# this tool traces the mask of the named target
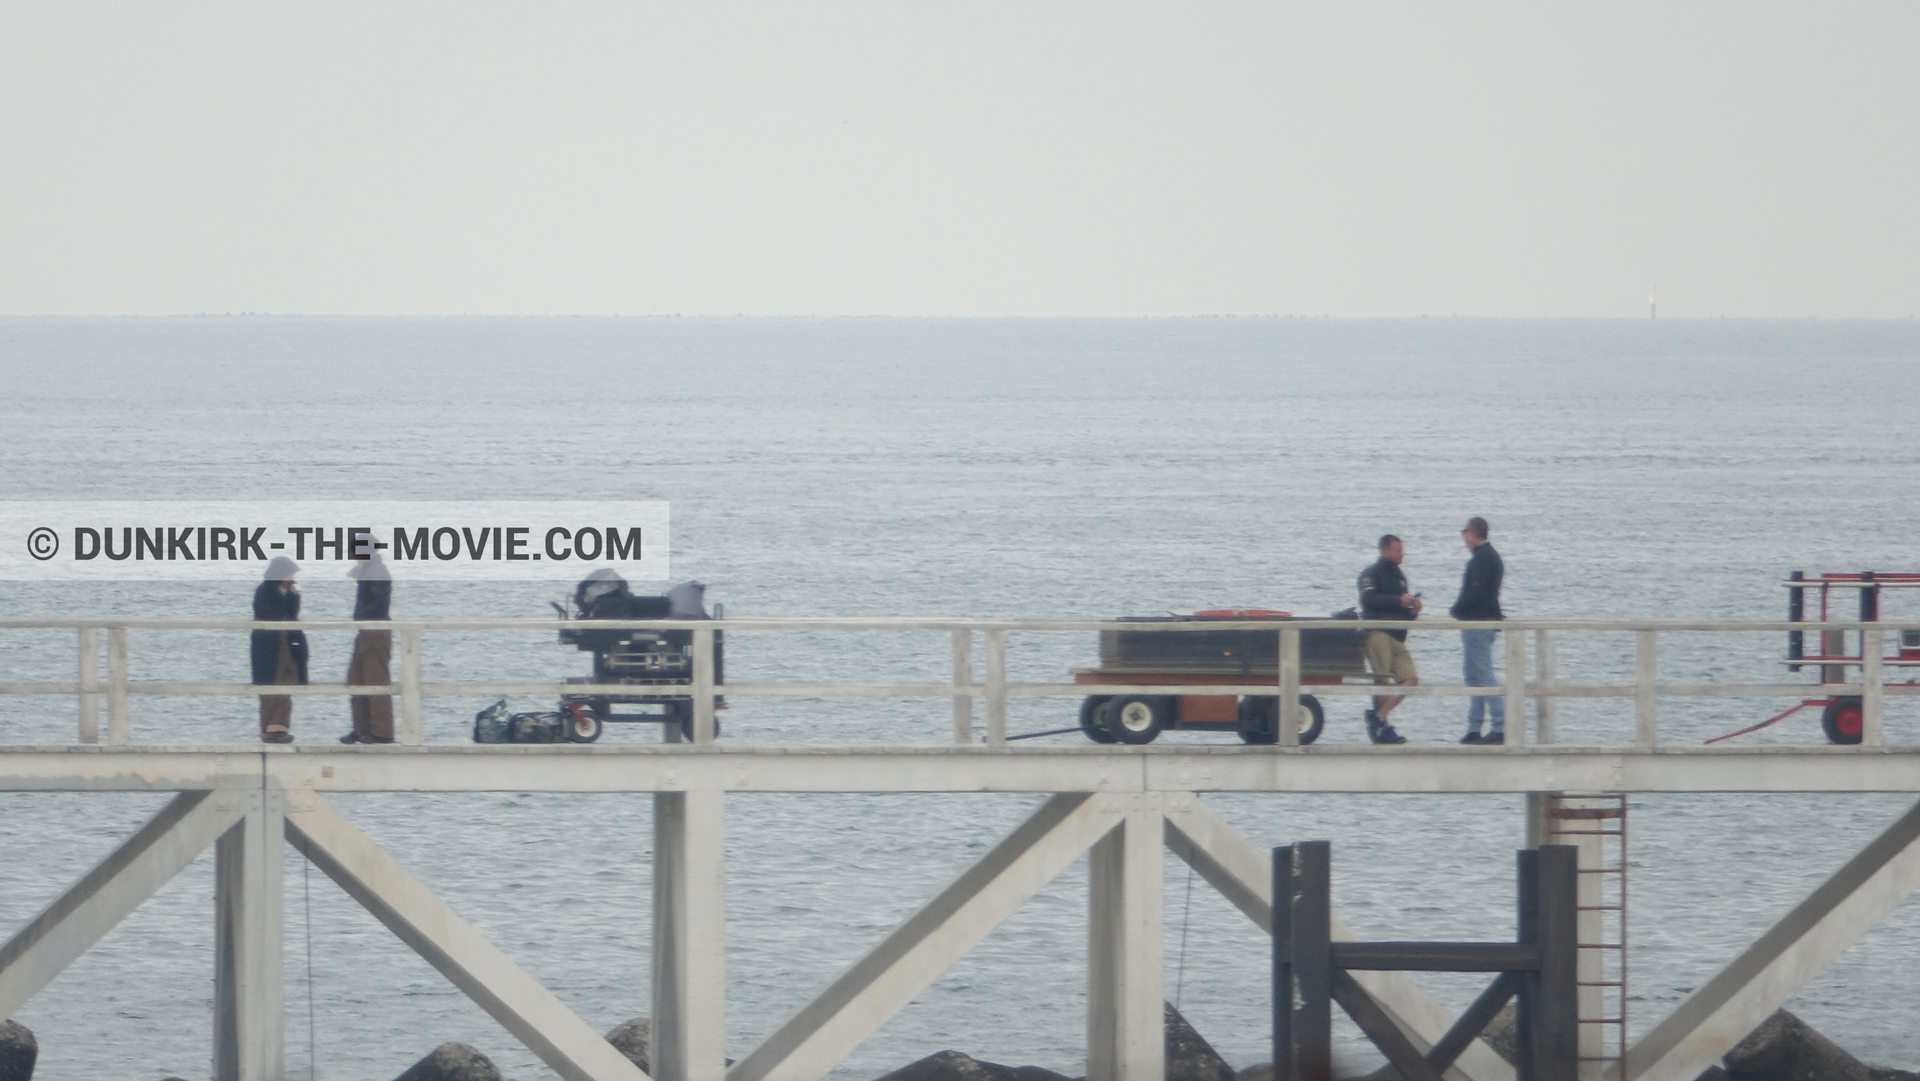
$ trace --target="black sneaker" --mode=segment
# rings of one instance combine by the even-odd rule
[[[1364,713],[1364,720],[1368,738],[1373,742],[1379,742],[1377,736],[1383,724],[1374,709],[1367,709]]]
[[[1469,732],[1459,740],[1459,743],[1469,745],[1479,744],[1484,742],[1482,735],[1478,732]]]
[[[269,732],[261,736],[262,741],[266,743],[283,744],[289,744],[294,742],[294,736],[289,732]]]
[[[1488,734],[1477,741],[1483,745],[1503,745],[1505,741],[1504,738],[1504,732],[1495,732]]]
[[[373,736],[364,736],[359,738],[358,742],[365,744],[392,744],[397,741],[393,738],[384,738]]]
[[[355,732],[351,732],[339,738],[339,742],[343,744],[355,744],[363,741],[359,734]]]
[[[1373,738],[1373,743],[1387,745],[1403,744],[1407,742],[1407,738],[1397,733],[1389,724],[1381,723]]]

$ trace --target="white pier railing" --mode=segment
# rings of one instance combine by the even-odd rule
[[[1420,634],[1478,627],[1507,630],[1505,685],[1391,687],[1391,694],[1504,696],[1510,721],[1507,747],[1010,746],[1006,723],[1010,699],[1097,695],[1369,696],[1384,689],[1367,682],[1309,683],[1301,670],[1301,632],[1406,625],[1306,619],[1281,625],[1270,680],[1231,685],[1022,682],[1009,677],[1009,636],[1141,629],[1142,623],[1083,620],[793,619],[564,624],[575,629],[638,627],[692,631],[691,746],[422,746],[422,703],[438,695],[630,695],[634,684],[424,679],[421,657],[438,635],[552,633],[555,620],[253,623],[245,620],[3,619],[0,630],[73,634],[76,679],[0,682],[0,695],[73,696],[78,704],[77,743],[0,746],[0,791],[174,792],[173,802],[0,946],[0,1018],[14,1012],[199,854],[214,850],[217,926],[212,1074],[216,1081],[285,1081],[283,838],[568,1081],[818,1081],[1074,860],[1088,857],[1087,1072],[1091,1081],[1165,1081],[1162,1041],[1165,852],[1173,852],[1261,928],[1270,924],[1273,880],[1267,854],[1206,806],[1211,792],[1527,793],[1536,809],[1565,794],[1608,792],[1912,792],[1920,790],[1920,739],[1888,746],[1882,705],[1920,686],[1887,682],[1887,670],[1920,663],[1905,650],[1887,659],[1887,643],[1919,623],[1519,620],[1496,624],[1421,621]],[[367,792],[511,791],[647,793],[655,801],[651,1071],[645,1074],[356,826],[328,797]],[[729,1065],[726,1021],[727,801],[735,792],[884,792],[1044,793],[1029,818]],[[1581,1081],[1691,1081],[1920,886],[1920,805],[1915,805],[1615,1060],[1582,1071]],[[129,654],[129,632],[230,633],[237,661],[242,631],[298,629],[324,634],[380,628],[399,632],[399,681],[383,685],[274,685],[134,679]],[[403,747],[133,744],[130,703],[159,696],[261,695],[397,695]],[[716,678],[716,633],[889,632],[951,636],[953,669],[925,681],[729,682]],[[952,743],[790,746],[714,742],[719,697],[950,698]],[[1860,697],[1862,746],[1705,746],[1662,739],[1660,699],[1832,698]],[[1822,630],[1822,654],[1790,662],[1818,670],[1823,682],[1662,681],[1661,645],[1690,659],[1727,636]],[[1446,1038],[1453,1015],[1401,973],[1367,973],[1363,983],[1420,1053]],[[1632,741],[1606,744],[1560,724],[1555,704],[1584,697],[1632,701]],[[1564,682],[1555,659],[1564,639],[1576,634],[1630,646]],[[1515,1081],[1514,1069],[1479,1042],[1446,1069],[1446,1081]],[[1152,623],[1154,631],[1276,630],[1271,620]],[[975,741],[975,701],[984,702],[986,747]],[[1774,660],[1740,649],[1748,671]],[[1842,639],[1865,647],[1842,657]]]
[[[1662,741],[1658,703],[1661,698],[1859,697],[1863,748],[1885,745],[1884,702],[1888,696],[1920,694],[1920,684],[1887,681],[1888,668],[1920,667],[1920,657],[1885,656],[1889,643],[1901,643],[1901,632],[1920,631],[1920,623],[1642,620],[1511,620],[1492,624],[1429,619],[1414,625],[1423,636],[1460,629],[1506,630],[1504,682],[1495,688],[1429,682],[1385,691],[1365,679],[1337,684],[1302,682],[1300,634],[1316,630],[1407,629],[1407,623],[1345,620],[1294,620],[1280,625],[1274,681],[1226,685],[1021,682],[1007,678],[1009,633],[1141,630],[1141,623],[1080,620],[785,618],[565,622],[535,619],[460,619],[377,622],[328,621],[274,622],[210,619],[0,619],[0,630],[72,630],[76,636],[76,678],[70,681],[8,682],[0,669],[0,695],[76,696],[78,744],[100,743],[99,700],[106,699],[106,745],[127,745],[129,704],[135,696],[384,695],[398,696],[397,739],[408,746],[422,743],[422,702],[429,697],[514,694],[617,695],[637,693],[634,684],[495,680],[425,680],[420,662],[430,633],[639,629],[692,631],[693,681],[666,693],[683,693],[692,705],[691,741],[701,745],[715,740],[714,703],[721,697],[951,697],[954,743],[974,742],[974,700],[983,701],[985,743],[1005,746],[1009,698],[1089,695],[1268,695],[1293,703],[1305,689],[1319,696],[1500,696],[1511,719],[1534,718],[1508,727],[1509,743],[1594,743],[1560,731],[1556,704],[1565,699],[1616,698],[1633,702],[1635,748],[1687,746]],[[391,629],[399,638],[398,681],[384,685],[321,683],[291,685],[130,679],[128,631],[247,631],[256,629],[325,632]],[[952,635],[952,672],[946,681],[720,682],[714,678],[714,632],[824,632],[944,632]],[[1669,682],[1660,680],[1657,659],[1662,640],[1686,636],[1788,632],[1798,630],[1852,636],[1862,648],[1844,664],[1830,657],[1797,661],[1805,668],[1858,670],[1858,680],[1843,682]],[[1562,682],[1555,664],[1562,635],[1632,636],[1633,678],[1624,682]],[[1155,632],[1275,631],[1273,620],[1153,622]],[[1280,724],[1277,735],[1282,748],[1297,743],[1298,724]],[[102,638],[106,646],[106,675],[101,678],[99,659]],[[974,663],[976,639],[984,646],[977,676]]]

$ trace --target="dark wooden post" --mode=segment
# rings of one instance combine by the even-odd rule
[[[1577,910],[1578,873],[1576,847],[1560,845],[1520,851],[1519,856],[1519,941],[1539,947],[1539,969],[1527,974],[1520,995],[1518,1024],[1521,1081],[1578,1081]]]
[[[1578,950],[1578,882],[1577,849],[1569,844],[1537,848],[1539,882],[1537,915],[1541,955],[1537,1014],[1533,1045],[1536,1081],[1577,1081],[1579,1024],[1577,974]]]
[[[1292,1023],[1294,1059],[1290,1081],[1332,1081],[1332,1045],[1333,970],[1330,937],[1330,843],[1322,841],[1295,844],[1293,859],[1293,898],[1291,917],[1291,966],[1299,1005]]]
[[[1272,849],[1272,894],[1271,929],[1273,964],[1272,997],[1272,1018],[1273,1064],[1275,1081],[1293,1081],[1293,1041],[1294,983],[1292,966],[1293,852],[1291,845]]]

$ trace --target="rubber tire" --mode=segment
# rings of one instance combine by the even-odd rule
[[[1114,742],[1114,737],[1104,726],[1104,720],[1101,711],[1111,700],[1111,696],[1103,696],[1096,695],[1084,698],[1081,704],[1079,714],[1079,726],[1083,733],[1093,742],[1103,744],[1110,744]]]
[[[1103,722],[1109,734],[1119,743],[1134,745],[1151,743],[1169,726],[1172,719],[1173,703],[1169,697],[1130,695],[1115,698],[1103,710]]]
[[[683,703],[683,713],[679,723],[683,742],[690,743],[694,742],[694,724],[692,702]],[[721,719],[716,715],[714,719],[714,739],[719,739],[721,735]]]
[[[1271,745],[1277,743],[1277,696],[1248,696],[1241,699],[1239,708],[1238,733],[1243,742],[1250,745]],[[1302,694],[1298,701],[1307,710],[1310,719],[1307,727],[1299,734],[1298,743],[1303,746],[1313,744],[1323,732],[1325,720],[1323,707],[1315,696]]]
[[[604,722],[596,713],[588,709],[577,707],[562,709],[562,720],[566,740],[575,743],[592,743],[598,740],[604,731]]]
[[[1822,715],[1822,726],[1830,743],[1844,745],[1856,745],[1862,741],[1862,699],[1856,696],[1834,698],[1826,707]]]

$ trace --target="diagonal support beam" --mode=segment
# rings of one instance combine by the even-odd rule
[[[728,1081],[817,1081],[1045,886],[1049,881],[1125,819],[1124,808],[1106,806],[1115,798],[1073,792],[1052,796],[1039,810],[761,1042],[727,1073]]]
[[[1270,930],[1272,901],[1271,858],[1196,797],[1170,799],[1166,812],[1165,844],[1266,933]],[[1414,1047],[1424,1055],[1449,1031],[1455,1020],[1449,1011],[1400,972],[1353,972],[1353,977]],[[1516,1081],[1515,1069],[1482,1041],[1476,1040],[1466,1046],[1443,1076],[1449,1081]],[[1355,941],[1358,936],[1336,916],[1332,918],[1331,937],[1336,941]]]
[[[1692,1081],[1834,961],[1865,932],[1920,887],[1920,804],[1916,804],[1733,961],[1676,1007],[1673,1012],[1628,1051],[1625,1073],[1632,1081]]]
[[[522,968],[518,966],[326,801],[311,792],[290,793],[286,815],[286,839],[390,930],[478,1004],[566,1081],[650,1081],[642,1072]]]
[[[130,838],[0,947],[0,1018],[9,1016],[226,832],[246,811],[232,792],[194,791],[180,793]]]

